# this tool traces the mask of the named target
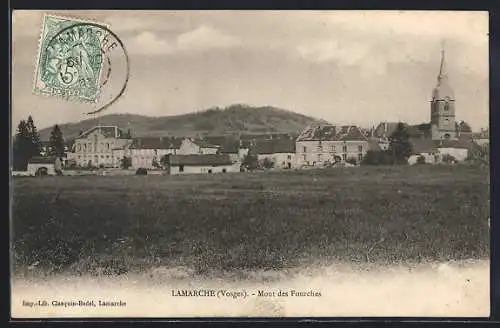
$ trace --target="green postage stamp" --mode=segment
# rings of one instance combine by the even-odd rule
[[[88,21],[45,15],[44,17],[36,64],[33,91],[37,94],[59,97],[69,100],[88,102],[96,102],[99,96],[103,57],[101,48],[102,32],[90,25],[85,25]]]

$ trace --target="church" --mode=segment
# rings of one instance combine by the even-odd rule
[[[454,92],[449,83],[444,48],[441,55],[441,61],[439,71],[437,78],[437,83],[432,93],[430,120],[432,140],[457,140],[460,133],[461,127],[457,126],[455,118],[455,97]]]
[[[413,148],[413,153],[409,160],[410,164],[415,163],[418,157],[423,156],[427,162],[439,162],[442,155],[449,155],[459,161],[465,160],[468,155],[469,151],[475,147],[472,136],[472,131],[469,125],[463,121],[456,123],[456,101],[455,94],[450,84],[446,62],[445,53],[444,48],[441,52],[441,59],[437,78],[437,82],[432,92],[432,97],[430,103],[430,131],[423,133],[421,138],[410,138]]]

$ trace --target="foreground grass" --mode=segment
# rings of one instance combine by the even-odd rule
[[[391,263],[473,258],[482,259],[489,257],[489,172],[486,168],[433,166],[370,167],[288,172],[182,176],[80,177],[13,178],[12,236],[14,272],[24,272],[29,265],[42,272],[74,272],[97,274],[118,274],[150,268],[159,265],[184,265],[202,274],[217,271],[280,269],[317,261],[339,261]]]

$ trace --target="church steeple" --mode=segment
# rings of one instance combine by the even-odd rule
[[[454,93],[449,84],[448,77],[448,72],[446,62],[444,45],[441,51],[441,58],[436,87],[433,90],[431,105],[431,115],[432,139],[436,140],[447,139],[452,139],[456,138],[455,113],[455,100]]]
[[[441,51],[441,60],[440,64],[439,73],[437,77],[437,84],[433,91],[433,100],[446,100],[444,99],[454,100],[454,93],[452,89],[449,84],[448,77],[448,73],[445,55],[444,44]]]
[[[444,46],[443,49],[441,51],[441,60],[439,73],[438,78],[438,82],[442,81],[443,79],[447,79],[448,75],[447,70],[445,57],[445,53]]]

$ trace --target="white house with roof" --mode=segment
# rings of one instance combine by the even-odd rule
[[[274,168],[284,168],[289,169],[296,166],[296,159],[295,140],[292,138],[284,138],[282,139],[257,140],[252,148],[252,152],[256,154],[259,162],[261,162],[266,159],[267,159],[274,163]]]
[[[165,168],[169,175],[192,174],[204,174],[221,173],[238,172],[240,171],[240,167],[239,163],[232,161],[229,155],[225,154],[200,154],[178,155],[171,154],[166,156],[165,163]]]
[[[63,168],[61,159],[57,157],[53,156],[36,156],[29,159],[27,166],[27,175],[34,176],[54,175],[61,174]]]
[[[330,124],[314,124],[305,129],[296,140],[296,162],[298,167],[305,166],[321,166],[339,162],[345,163],[348,159],[353,158],[359,163],[364,157],[370,146],[369,140],[364,135],[356,125],[346,125],[338,126]]]

